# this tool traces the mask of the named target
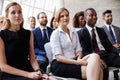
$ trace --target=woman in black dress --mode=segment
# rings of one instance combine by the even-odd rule
[[[48,76],[46,74],[42,74],[41,70],[40,70],[37,62],[34,55],[33,39],[33,35],[30,31],[23,29],[23,19],[22,10],[21,6],[17,3],[16,2],[12,2],[7,5],[5,11],[5,19],[3,23],[3,29],[5,29],[0,32],[0,68],[3,73],[2,78],[2,80],[30,80],[37,79],[41,80],[43,79],[41,78],[46,78],[42,80],[47,80],[48,80]]]

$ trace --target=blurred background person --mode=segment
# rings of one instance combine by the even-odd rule
[[[74,27],[76,31],[77,31],[84,27],[86,22],[85,23],[84,15],[84,11],[79,11],[81,12],[77,12],[74,16],[72,21],[73,25],[73,29]]]
[[[2,29],[3,24],[4,16],[0,16],[0,32]]]
[[[38,62],[41,69],[45,72],[46,72],[46,69],[49,63],[47,56],[47,55],[44,48],[44,44],[50,41],[50,37],[53,30],[53,28],[47,26],[48,21],[47,16],[45,12],[40,12],[39,14],[38,12],[37,19],[39,23],[39,26],[32,31],[34,35],[34,46],[35,56]]]
[[[28,18],[28,22],[29,24],[28,29],[31,30],[35,29],[36,24],[36,20],[34,16],[32,16]]]
[[[54,18],[53,16],[50,22],[50,27],[52,27],[54,29],[58,28],[58,24],[56,20]]]

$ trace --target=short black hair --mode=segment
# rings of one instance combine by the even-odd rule
[[[110,10],[106,10],[103,12],[103,16],[108,13],[112,13],[112,11]]]
[[[92,10],[95,11],[95,9],[93,8],[88,8],[84,11],[87,12],[88,10]]]
[[[87,8],[84,13],[84,16],[86,16],[86,12],[90,10],[97,12],[96,11],[94,8]]]

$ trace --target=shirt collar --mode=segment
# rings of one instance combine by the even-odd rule
[[[64,32],[60,26],[59,25],[58,29],[60,32]]]
[[[64,33],[64,32],[60,26],[58,28],[59,31]],[[68,28],[70,32],[70,33],[74,33],[74,30],[72,30]]]
[[[42,29],[40,30],[47,29],[47,26],[41,26],[38,28]]]
[[[93,28],[89,26],[86,24],[86,28],[91,31],[93,29],[97,30],[96,29],[96,27],[93,27]]]
[[[112,25],[109,25],[105,23],[105,25],[109,31],[109,26],[112,27]]]

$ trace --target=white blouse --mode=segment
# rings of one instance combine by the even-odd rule
[[[80,45],[77,32],[74,30],[70,30],[69,28],[70,34],[70,38],[68,34],[61,29],[61,27],[58,27],[57,29],[53,31],[51,36],[50,41],[52,49],[53,55],[53,59],[57,59],[55,57],[55,55],[59,54],[63,54],[65,57],[70,58],[74,58],[75,57],[77,52],[80,51],[82,51],[81,45]]]

